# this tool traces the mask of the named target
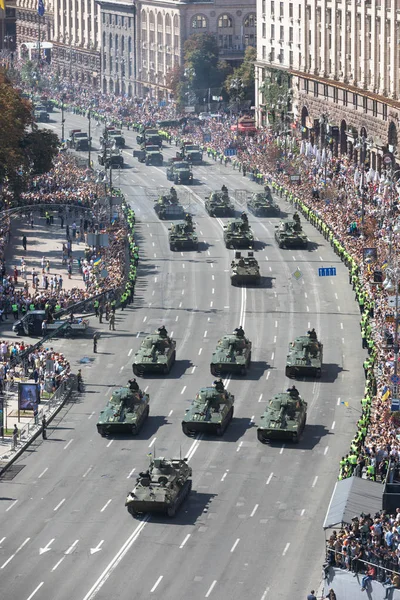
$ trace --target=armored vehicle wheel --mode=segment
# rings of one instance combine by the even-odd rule
[[[104,429],[102,428],[98,428],[98,432],[102,437],[106,437],[106,433]]]
[[[176,175],[174,178],[174,183],[175,185],[179,184],[179,179]]]
[[[174,244],[170,244],[170,250],[172,251],[176,251],[176,246]]]
[[[171,356],[170,368],[172,367],[176,360],[176,351],[174,350]]]
[[[316,371],[315,377],[319,379],[320,377],[321,379],[321,368],[317,368]]]
[[[251,362],[252,354],[250,350],[246,366],[248,367],[246,368],[249,368],[251,364]]]
[[[175,517],[176,513],[176,507],[177,506],[173,505],[169,507],[168,507],[167,511],[167,515],[170,519],[171,518]]]
[[[292,436],[292,441],[294,444],[298,444],[299,442],[299,435],[296,433],[295,432]]]
[[[133,436],[137,435],[139,431],[137,426],[136,424],[132,424],[131,428],[131,432]]]
[[[279,248],[283,249],[284,247],[285,249],[285,246],[283,242],[279,242]]]
[[[243,365],[240,370],[240,374],[241,376],[245,376],[247,373],[247,369],[246,365]]]
[[[262,431],[257,431],[257,437],[260,442],[264,444],[265,444],[267,440],[266,439],[264,436]]]
[[[285,371],[285,375],[289,378],[295,378],[295,370],[289,367],[286,367]]]
[[[219,425],[216,430],[216,434],[219,438],[220,437],[222,436],[224,432],[224,427],[223,429],[222,425]]]
[[[182,423],[182,430],[185,435],[189,436],[191,432],[190,431],[186,423]]]
[[[72,328],[73,327],[70,326],[66,327],[64,334],[65,337],[71,337],[72,333]]]

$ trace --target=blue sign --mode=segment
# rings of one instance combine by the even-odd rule
[[[225,157],[226,156],[233,156],[237,155],[237,149],[235,148],[228,148],[224,150]]]
[[[397,384],[399,384],[400,382],[400,376],[396,375],[392,375],[391,378],[392,383]]]
[[[318,273],[320,277],[335,276],[336,276],[336,268],[334,267],[330,267],[328,268],[320,268],[318,269]]]

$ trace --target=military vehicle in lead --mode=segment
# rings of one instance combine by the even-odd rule
[[[165,327],[161,327],[154,333],[146,336],[143,340],[141,346],[134,356],[134,360],[132,365],[132,369],[135,375],[142,376],[147,372],[156,372],[164,374],[168,374],[174,363],[176,358],[176,341],[169,337]]]
[[[155,204],[154,209],[160,219],[172,219],[170,220],[179,219],[185,219],[185,213],[184,209],[180,203],[176,192],[174,188],[172,188],[168,194],[161,194]]]
[[[300,376],[313,376],[317,378],[321,377],[322,364],[323,358],[323,345],[318,341],[316,333],[313,329],[305,336],[300,336],[290,343],[286,363],[285,375],[288,377],[294,378]]]
[[[136,480],[136,484],[133,490],[128,494],[125,504],[129,513],[134,516],[148,512],[155,512],[167,514],[171,518],[175,516],[176,512],[190,492],[192,487],[192,469],[188,465],[186,459],[168,459],[161,457],[151,459],[149,467],[146,472],[141,472]]]
[[[201,388],[186,413],[182,421],[182,429],[184,434],[189,435],[198,432],[203,432],[222,436],[233,417],[234,407],[234,396],[224,389],[223,381],[215,382],[214,387],[209,387]]]
[[[103,437],[112,434],[118,434],[129,433],[133,435],[137,435],[149,414],[149,395],[141,391],[137,385],[137,390],[130,387],[122,387],[114,390],[104,410],[101,411],[97,424],[97,430]]]
[[[180,250],[198,250],[198,238],[195,232],[193,221],[191,215],[186,214],[185,221],[174,223],[169,229],[169,241],[171,251]]]
[[[280,248],[291,248],[306,249],[308,246],[308,239],[302,228],[299,215],[297,213],[291,218],[283,219],[276,227],[275,238]]]
[[[213,191],[206,197],[205,208],[208,214],[213,217],[220,217],[233,216],[235,212],[233,204],[230,199],[228,190],[224,185],[223,188],[224,189]]]
[[[261,280],[260,270],[258,262],[255,258],[253,251],[249,251],[247,257],[244,257],[240,251],[236,251],[235,256],[231,263],[231,282],[233,286],[260,284]]]
[[[274,440],[291,441],[298,444],[301,435],[305,427],[307,412],[307,404],[299,395],[297,391],[292,390],[282,393],[278,393],[268,402],[267,407],[260,419],[257,430],[257,436],[259,441],[263,443]]]
[[[277,203],[273,200],[272,195],[270,191],[265,191],[263,192],[257,192],[253,193],[247,202],[247,206],[248,210],[256,216],[261,217],[280,217],[280,209]]]
[[[246,338],[243,330],[240,326],[231,334],[226,335],[219,339],[216,349],[213,353],[210,365],[210,370],[212,375],[220,377],[222,373],[230,372],[242,375],[246,375],[248,369],[251,363],[251,354],[252,344],[250,340]]]
[[[192,167],[187,161],[183,161],[179,159],[170,159],[170,163],[166,171],[167,178],[169,181],[173,181],[175,185],[182,184],[189,185],[193,183],[193,178]]]
[[[231,220],[224,228],[224,240],[226,248],[248,248],[252,249],[254,245],[254,236],[250,227],[246,213],[242,213],[240,219]]]

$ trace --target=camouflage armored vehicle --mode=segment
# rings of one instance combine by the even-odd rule
[[[175,190],[174,189],[175,194],[171,191],[166,195],[160,195],[154,206],[154,209],[160,219],[172,219],[170,220],[179,219],[185,219],[185,212],[177,197]]]
[[[203,153],[199,146],[189,142],[185,142],[181,145],[181,149],[179,153],[177,153],[177,157],[188,161],[192,164],[202,164],[203,160]]]
[[[198,238],[195,232],[192,220],[190,215],[186,215],[186,221],[174,223],[169,230],[169,241],[171,251],[180,250],[198,250]]]
[[[164,374],[168,374],[176,359],[176,342],[166,334],[161,334],[159,330],[153,334],[147,335],[142,342],[141,346],[134,356],[134,361],[132,365],[132,369],[135,375],[142,376],[147,372],[156,372]]]
[[[234,260],[231,263],[231,283],[236,286],[249,284],[249,285],[253,284],[258,285],[261,281],[261,276],[258,262],[254,257],[254,253],[250,250],[247,257],[242,256],[241,252],[236,251]]]
[[[246,375],[247,370],[250,366],[251,360],[251,351],[252,345],[251,341],[241,334],[237,335],[238,330],[244,331],[240,328],[233,333],[224,336],[218,341],[216,349],[213,353],[210,365],[210,370],[212,375],[220,377],[222,373],[230,372],[242,375]]]
[[[134,435],[138,434],[144,422],[147,418],[149,414],[149,396],[140,390],[133,390],[129,387],[122,387],[113,391],[111,397],[104,410],[101,411],[97,424],[97,430],[103,436],[114,434],[130,433]]]
[[[145,145],[139,150],[133,150],[133,156],[138,158],[138,161],[144,163],[148,166],[150,165],[163,166],[163,156],[158,145]]]
[[[234,396],[224,389],[223,385],[217,390],[217,386],[201,388],[186,413],[182,421],[182,429],[184,434],[188,435],[199,431],[222,436],[233,417],[234,407],[233,409]]]
[[[274,217],[280,215],[280,209],[276,202],[274,202],[271,194],[266,192],[256,192],[252,194],[247,203],[248,210],[256,216],[261,217]]]
[[[191,491],[192,485],[191,477],[192,475],[192,470],[188,465],[186,459],[166,459],[162,457],[151,459],[148,470],[140,473],[133,490],[128,494],[125,504],[129,513],[134,516],[142,513],[151,512],[165,513],[171,518],[175,516],[177,510]]]
[[[290,218],[282,220],[280,224],[276,227],[275,238],[280,248],[297,248],[302,249],[308,247],[308,238],[302,229],[299,216],[296,217],[297,212],[292,219]]]
[[[287,377],[309,376],[313,376],[317,378],[321,378],[321,373],[323,357],[323,345],[318,341],[316,336],[305,335],[297,337],[294,341],[290,343],[286,363],[286,367],[285,372]]]
[[[206,197],[205,206],[206,210],[209,215],[213,217],[223,217],[230,216],[234,215],[234,207],[229,197],[229,194],[227,190],[225,191],[221,190],[212,192]]]
[[[98,155],[98,161],[100,165],[105,166],[105,168],[123,167],[124,163],[124,159],[122,155],[120,150],[107,148],[105,153],[103,152]]]
[[[241,218],[230,221],[228,223],[224,228],[224,241],[227,248],[253,248],[254,244],[254,237],[246,214],[242,212]]]
[[[297,443],[305,427],[307,412],[307,403],[298,395],[293,395],[289,392],[277,394],[270,400],[264,413],[261,417],[258,425],[257,432],[258,440],[264,443],[271,440],[279,440],[290,441]]]
[[[125,139],[120,129],[110,129],[108,135],[109,140],[111,144],[120,149],[126,148],[125,147]]]
[[[187,161],[183,161],[179,159],[172,159],[166,171],[167,179],[174,182],[175,185],[180,184],[184,184],[189,185],[193,183],[193,175],[191,165]]]
[[[146,144],[156,145],[162,148],[162,140],[159,134],[158,129],[154,129],[148,128],[150,129],[142,129],[140,133],[137,135],[136,140],[138,144]]]

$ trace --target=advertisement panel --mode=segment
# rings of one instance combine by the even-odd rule
[[[19,383],[18,390],[18,406],[19,410],[30,410],[34,411],[37,410],[40,399],[40,393],[39,384],[31,383]]]

